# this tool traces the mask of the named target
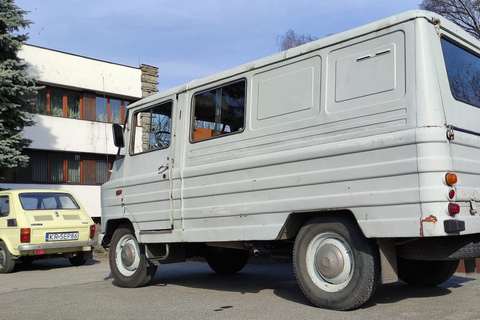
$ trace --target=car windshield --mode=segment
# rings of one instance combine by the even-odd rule
[[[78,204],[70,194],[62,193],[23,193],[19,195],[20,201],[24,210],[35,210],[70,209],[80,209]]]

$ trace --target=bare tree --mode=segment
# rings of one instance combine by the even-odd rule
[[[480,0],[423,0],[419,7],[422,9],[435,12],[443,16],[464,28],[468,32],[478,39],[480,39]]]
[[[314,37],[309,34],[300,34],[302,35],[297,34],[291,29],[290,29],[284,34],[286,35],[279,35],[277,38],[277,43],[279,46],[280,51],[283,51],[300,45],[319,39],[316,37]]]

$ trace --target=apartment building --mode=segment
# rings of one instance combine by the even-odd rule
[[[157,68],[143,64],[137,68],[30,45],[24,45],[18,55],[29,64],[28,75],[33,77],[38,85],[43,87],[38,93],[28,111],[34,115],[35,126],[25,128],[25,137],[33,141],[29,148],[23,151],[30,157],[29,166],[13,172],[0,183],[0,187],[13,189],[34,188],[67,190],[73,192],[87,209],[92,218],[100,219],[100,187],[109,177],[109,172],[117,151],[111,140],[111,123],[124,123],[127,105],[157,92]]]

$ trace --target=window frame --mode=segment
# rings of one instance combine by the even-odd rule
[[[94,121],[104,123],[116,123],[120,124],[124,123],[126,116],[127,106],[139,100],[129,100],[119,97],[108,96],[95,94],[95,120],[84,118],[84,90],[74,90],[60,87],[45,85],[44,88],[40,89],[33,99],[33,102],[28,111],[33,114],[45,115],[71,119]],[[61,115],[53,115],[52,104],[52,91],[62,91],[62,104]],[[105,99],[107,103],[105,113],[106,111],[106,121],[97,120],[97,98]],[[73,117],[69,117],[69,104],[68,100],[69,96],[79,97],[78,113]],[[112,118],[111,100],[120,101],[120,122],[112,122]],[[43,90],[45,90],[45,113],[38,112],[39,110],[37,104],[39,93]]]
[[[24,168],[18,168],[21,175],[14,171],[13,178],[6,182],[11,183],[34,184],[48,184],[53,185],[57,184],[68,185],[83,185],[88,186],[101,185],[109,180],[112,167],[116,156],[109,154],[103,154],[72,152],[45,151],[33,149],[25,149],[25,154],[30,157],[29,165]],[[57,182],[52,180],[52,166],[51,160],[52,156],[62,158],[62,163],[53,170],[62,170],[63,174],[61,181]],[[36,157],[45,157],[45,171],[41,177],[35,174],[35,166],[34,162]],[[72,181],[68,171],[73,169],[69,164],[69,160],[73,155],[73,161],[78,161],[78,168],[75,168],[79,177],[79,181]],[[99,168],[106,169],[101,172],[101,176],[107,179],[102,182],[98,182],[100,171],[96,170]],[[91,166],[95,166],[95,170],[87,170]],[[96,183],[88,183],[85,181],[93,181],[94,178]],[[79,159],[75,159],[77,155]],[[36,179],[39,177],[43,179]]]
[[[173,131],[173,127],[174,101],[171,99],[159,102],[140,109],[134,110],[130,110],[131,116],[129,113],[129,119],[131,127],[130,139],[129,156],[135,156],[152,152],[168,149],[172,144],[172,138],[174,134]],[[166,146],[150,150],[138,152],[135,152],[135,147],[136,147],[135,143],[137,127],[141,127],[141,123],[139,123],[139,118],[138,120],[137,115],[147,110],[156,108],[166,104],[170,104],[171,109],[170,120],[170,137],[169,144]],[[143,134],[143,132],[140,133]]]
[[[8,195],[0,195],[0,199],[5,198],[6,198],[6,202],[2,201],[2,203],[4,203],[8,204],[8,210],[7,212],[3,212],[3,210],[0,210],[0,217],[8,217],[10,214],[10,205],[11,201],[10,200],[10,196]],[[1,208],[3,209],[3,205]]]
[[[240,134],[245,131],[247,115],[248,82],[247,78],[244,77],[237,79],[224,83],[196,92],[192,96],[190,106],[191,115],[189,127],[189,143],[194,144],[205,141],[211,141],[211,140],[223,137],[228,137],[236,134]],[[240,82],[244,82],[244,90],[243,121],[243,125],[241,130],[236,131],[214,136],[207,138],[198,140],[194,140],[195,120],[195,97],[204,93],[226,87]]]
[[[67,193],[61,192],[44,192],[46,193],[38,192],[23,192],[18,195],[23,210],[27,211],[50,210],[80,210],[81,208],[77,201],[73,197],[73,196]],[[56,206],[55,208],[47,207],[42,208],[38,208],[38,205],[46,199],[49,199],[52,198],[55,200]],[[67,197],[71,202],[71,203],[75,205],[75,208],[64,208],[61,200],[59,199],[62,197]],[[37,208],[32,208],[25,203],[25,199],[26,200],[30,198],[37,200]]]
[[[480,108],[480,99],[478,104],[474,104],[474,103],[461,98],[455,94],[452,88],[450,77],[449,69],[447,64],[447,60],[445,55],[444,44],[443,46],[444,41],[469,54],[477,58],[480,66],[480,54],[479,54],[471,49],[455,40],[448,36],[443,33],[440,38],[440,43],[442,50],[442,56],[446,74],[447,76],[447,81],[450,93],[454,100],[459,102],[464,103],[476,108]]]

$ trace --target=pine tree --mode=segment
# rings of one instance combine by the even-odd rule
[[[5,176],[6,172],[17,167],[25,167],[28,163],[28,156],[21,154],[23,148],[30,146],[31,140],[24,138],[22,132],[24,127],[33,125],[34,123],[30,114],[25,111],[29,103],[29,99],[36,93],[37,89],[33,80],[27,76],[27,65],[18,58],[17,54],[22,45],[28,38],[27,34],[23,34],[19,33],[20,28],[25,29],[31,22],[22,17],[28,12],[22,10],[14,4],[14,0],[0,0],[0,181]]]

